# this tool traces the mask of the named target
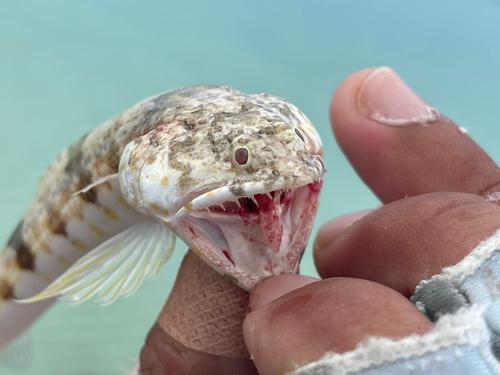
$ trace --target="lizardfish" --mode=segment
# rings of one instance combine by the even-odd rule
[[[321,141],[317,132],[301,111],[283,99],[265,94],[247,95],[227,86],[196,86],[171,91],[146,99],[82,137],[79,141],[61,153],[49,167],[41,181],[35,201],[20,223],[0,256],[0,350],[21,333],[58,297],[70,303],[78,303],[95,296],[101,304],[112,303],[120,294],[129,295],[135,292],[144,279],[156,275],[172,253],[177,236],[184,241],[190,249],[217,271],[227,276],[248,291],[267,276],[296,271],[310,234],[318,205],[324,172]]]

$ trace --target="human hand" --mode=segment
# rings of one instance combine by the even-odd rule
[[[456,264],[469,254],[481,241],[490,236],[500,227],[500,209],[486,199],[500,182],[500,170],[482,150],[452,122],[426,105],[389,69],[363,70],[351,76],[340,85],[332,101],[330,115],[337,140],[358,173],[386,205],[361,218],[360,214],[348,215],[325,224],[319,231],[314,248],[315,262],[323,282],[297,275],[278,276],[265,281],[252,293],[251,304],[253,312],[248,315],[243,326],[246,342],[261,375],[281,374],[316,360],[328,352],[344,353],[352,350],[369,335],[398,339],[414,334],[421,335],[433,329],[433,323],[407,299],[421,280],[441,272],[442,268]],[[218,374],[257,374],[245,353],[238,348],[231,356],[204,353],[206,348],[188,349],[166,332],[170,300],[150,333],[140,359],[144,374]],[[236,327],[243,318],[247,296],[243,292],[230,301],[240,306],[236,319],[220,319],[213,333]],[[219,295],[235,295],[228,285]],[[242,344],[241,335],[235,330],[237,338],[233,347]],[[202,268],[199,272],[209,274],[212,270]]]
[[[258,375],[244,342],[242,326],[245,316],[249,311],[248,305],[249,293],[215,271],[191,251],[187,252],[179,271],[175,284],[163,309],[149,333],[141,352],[140,365],[142,375],[169,375],[204,374],[208,375],[221,374]]]
[[[484,151],[447,118],[439,114],[409,90],[402,80],[388,68],[362,70],[347,78],[336,91],[330,107],[330,118],[337,141],[359,175],[383,202],[384,206],[372,211],[350,214],[326,223],[319,231],[314,244],[314,256],[317,269],[323,280],[309,284],[314,280],[297,275],[276,276],[265,281],[251,294],[250,305],[253,312],[247,316],[244,325],[245,340],[261,375],[281,374],[317,360],[328,352],[345,353],[354,349],[369,336],[382,337],[398,340],[413,334],[422,335],[434,328],[432,322],[408,300],[420,282],[461,261],[483,240],[494,234],[500,227],[500,208],[493,202],[500,180],[500,170]]]

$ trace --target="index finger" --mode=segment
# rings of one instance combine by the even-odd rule
[[[361,70],[347,78],[338,88],[332,100],[330,108],[330,118],[333,130],[341,148],[360,176],[384,203],[411,196],[440,191],[452,191],[476,194],[487,197],[500,186],[500,169],[482,149],[460,128],[446,117],[440,114],[409,89],[402,79],[391,68],[383,68]]]

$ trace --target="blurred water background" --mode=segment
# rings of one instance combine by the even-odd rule
[[[327,115],[329,101],[337,85],[350,74],[362,68],[385,65],[395,69],[418,94],[469,131],[496,161],[500,161],[498,112],[500,79],[500,2],[491,0],[403,1],[390,0],[324,1],[273,0],[235,1],[129,1],[0,0],[0,242],[5,242],[32,201],[39,180],[47,166],[59,152],[101,123],[146,97],[178,87],[201,84],[227,84],[247,93],[265,92],[284,97],[302,109],[315,125],[323,138],[328,171],[314,231],[329,218],[351,211],[375,207],[379,202],[353,172],[332,138]],[[169,293],[186,246],[179,241],[174,258],[156,279],[145,283],[133,297],[120,299],[106,309],[92,302],[75,307],[59,304],[47,312],[33,327],[35,357],[30,370],[0,369],[0,374],[73,375],[118,374],[118,367],[128,367],[128,359],[137,357],[145,337]],[[300,267],[303,273],[315,275],[310,245]]]

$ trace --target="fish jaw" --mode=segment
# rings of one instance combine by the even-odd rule
[[[269,276],[297,272],[299,262],[309,239],[319,202],[324,173],[322,168],[314,180],[306,184],[292,188],[283,188],[264,193],[262,191],[243,197],[231,195],[230,186],[219,188],[201,195],[193,200],[179,211],[174,220],[165,223],[200,257],[218,272],[229,277],[240,286],[249,291],[257,284]],[[247,193],[253,190],[248,188]]]

